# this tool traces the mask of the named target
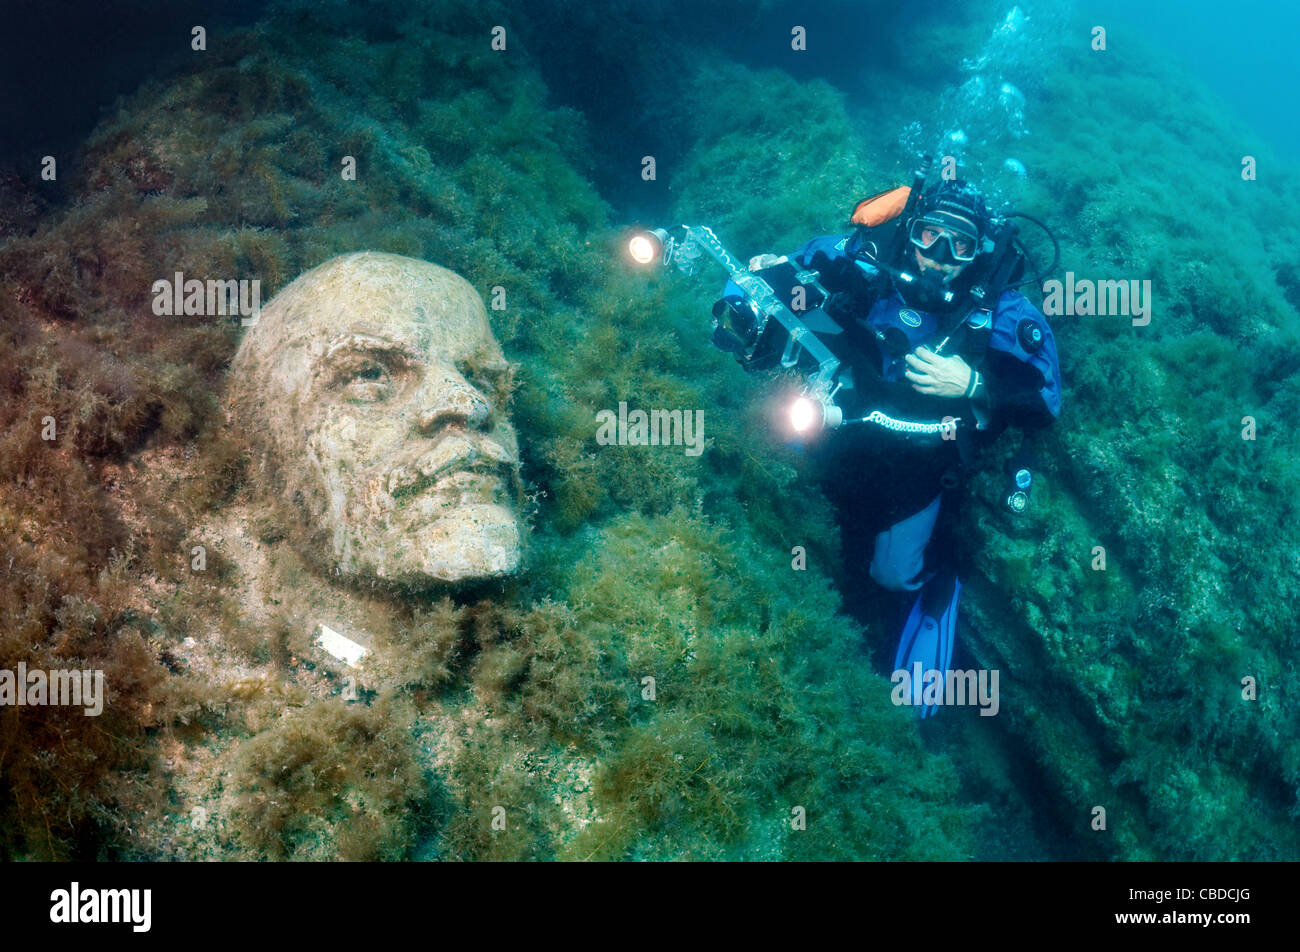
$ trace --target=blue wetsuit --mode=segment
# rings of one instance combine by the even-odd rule
[[[869,232],[815,237],[790,257],[801,267],[816,270],[836,307],[827,312],[840,331],[818,335],[842,361],[836,400],[849,420],[876,410],[901,421],[936,423],[947,417],[959,417],[964,443],[935,434],[907,434],[869,424],[855,424],[832,432],[817,450],[827,465],[826,491],[839,510],[847,555],[871,553],[871,576],[888,589],[918,589],[943,559],[922,560],[936,523],[945,476],[960,472],[962,448],[989,443],[1005,426],[1035,427],[1052,423],[1061,410],[1060,372],[1054,338],[1045,317],[1019,291],[1003,291],[991,315],[991,326],[977,328],[969,319],[954,327],[958,314],[937,314],[910,307],[892,284],[884,295],[856,262],[875,252]],[[981,374],[982,386],[971,399],[918,394],[906,377],[904,355],[923,344],[933,349],[947,336],[942,355],[961,356]],[[1043,344],[1031,353],[1023,347],[1016,329],[1024,321],[1040,333]],[[735,305],[743,301],[739,288],[729,281],[723,296]]]

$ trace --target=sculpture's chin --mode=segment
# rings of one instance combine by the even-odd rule
[[[423,527],[417,540],[422,556],[420,573],[447,582],[509,575],[518,570],[522,558],[518,517],[510,508],[495,504],[473,503],[461,506],[443,515],[435,522]]]
[[[454,583],[507,576],[519,571],[522,557],[519,517],[512,508],[500,504],[473,502],[445,509],[434,519],[413,525],[401,532],[389,532],[369,545],[363,543],[341,567],[348,574],[377,577],[408,585],[419,585],[433,582]]]

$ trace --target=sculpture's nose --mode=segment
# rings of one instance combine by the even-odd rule
[[[491,408],[484,395],[457,371],[447,368],[428,384],[422,393],[417,412],[416,427],[426,436],[448,426],[459,426],[475,429],[485,429],[491,414]]]

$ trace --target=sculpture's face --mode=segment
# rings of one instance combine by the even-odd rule
[[[343,573],[417,583],[430,580],[451,582],[511,574],[520,564],[517,440],[502,411],[510,390],[511,368],[493,337],[479,296],[464,279],[433,264],[393,255],[366,253],[336,258],[300,277],[269,303],[249,332],[232,367],[232,391],[242,426],[262,428],[285,480],[285,493],[330,531],[333,564]]]

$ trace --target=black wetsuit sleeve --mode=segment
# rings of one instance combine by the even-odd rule
[[[867,246],[872,253],[876,248],[875,243],[864,232],[845,235],[822,236],[809,240],[792,258],[800,267],[818,271],[820,282],[830,296],[823,306],[824,312],[847,332],[847,338],[861,351],[874,352],[874,341],[859,320],[866,316],[879,293],[856,263],[855,250]]]
[[[1048,426],[1055,419],[1045,404],[1042,394],[1045,383],[1043,375],[1039,370],[1009,354],[990,349],[986,354],[981,371],[983,377],[982,402],[994,416],[998,424],[1025,427]]]

